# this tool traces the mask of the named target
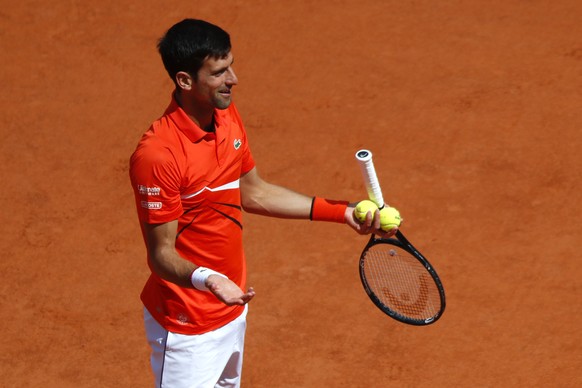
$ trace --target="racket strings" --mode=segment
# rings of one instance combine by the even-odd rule
[[[378,299],[391,310],[406,317],[424,320],[432,317],[439,312],[441,303],[439,290],[426,268],[415,258],[410,253],[391,245],[379,244],[367,250],[365,262],[365,275],[369,286]]]

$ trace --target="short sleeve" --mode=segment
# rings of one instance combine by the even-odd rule
[[[178,164],[169,148],[150,143],[146,146],[138,147],[130,159],[130,178],[135,198],[138,215],[140,221],[153,224],[169,222],[177,219],[183,212],[180,195],[181,176]]]

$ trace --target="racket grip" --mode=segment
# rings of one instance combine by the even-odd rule
[[[384,202],[382,192],[372,159],[372,152],[365,149],[363,149],[356,152],[355,156],[360,166],[365,186],[369,197],[380,209],[384,207]]]

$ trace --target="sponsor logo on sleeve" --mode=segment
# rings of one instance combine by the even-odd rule
[[[237,150],[241,147],[242,143],[241,139],[235,139],[233,143],[235,151],[236,150]]]
[[[155,202],[141,201],[141,206],[146,209],[151,210],[157,210],[162,209],[162,202]]]
[[[138,185],[138,191],[140,195],[156,196],[160,195],[161,189],[157,187],[149,187],[142,185]]]

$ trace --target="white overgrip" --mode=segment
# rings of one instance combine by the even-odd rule
[[[384,207],[384,202],[382,192],[373,163],[372,152],[365,149],[363,149],[356,152],[355,156],[360,166],[365,186],[369,197],[380,209]]]

